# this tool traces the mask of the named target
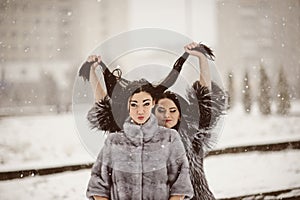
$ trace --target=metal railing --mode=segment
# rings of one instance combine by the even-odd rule
[[[290,149],[300,149],[300,141],[288,141],[290,142],[286,142],[267,144],[254,145],[242,146],[230,147],[222,149],[210,151],[207,155],[207,157],[228,154],[245,153],[255,151],[261,151],[265,152],[270,151],[274,152],[275,151],[280,151]],[[0,172],[0,181],[21,178],[30,177],[38,175],[42,176],[43,175],[47,175],[69,171],[75,171],[84,169],[88,169],[92,167],[93,163],[89,163],[85,164],[81,164],[64,166],[53,167],[49,168],[33,169],[24,170],[8,171]]]
[[[300,198],[300,187],[294,187],[296,188],[292,188],[281,190],[272,191],[268,192],[264,192],[255,194],[244,195],[235,197],[221,198],[217,199],[220,200],[255,200],[273,199],[288,200],[299,200]]]

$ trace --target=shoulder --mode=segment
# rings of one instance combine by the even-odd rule
[[[115,144],[121,142],[124,138],[124,132],[122,131],[118,131],[120,132],[112,132],[108,134],[107,135],[105,142],[105,145],[110,145]]]
[[[187,89],[187,96],[189,100],[194,99],[201,99],[203,98],[210,93],[210,89],[209,91],[208,87],[201,85],[199,81],[195,81],[191,87],[192,88]]]
[[[174,129],[167,128],[165,127],[159,126],[159,127],[158,131],[161,136],[168,139],[169,141],[173,143],[174,142],[180,140],[181,140],[179,133]]]

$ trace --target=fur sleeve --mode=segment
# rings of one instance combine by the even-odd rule
[[[117,124],[114,118],[113,111],[112,113],[112,108],[111,104],[110,99],[107,95],[104,99],[97,102],[95,104],[90,110],[88,113],[87,118],[90,124],[91,129],[97,128],[98,129],[107,132],[114,132],[119,131],[121,130]]]
[[[190,107],[189,108],[191,112],[199,111],[198,115],[199,117],[198,127],[201,131],[201,129],[206,130],[214,128],[220,117],[225,114],[226,108],[226,97],[225,93],[216,83],[212,82],[212,90],[210,91],[207,87],[203,86],[198,82],[200,81],[196,81],[193,85],[191,90],[188,91],[188,99],[190,103]]]
[[[188,91],[188,99],[190,103],[189,109],[188,113],[192,113],[187,118],[187,124],[195,124],[194,128],[197,130],[193,138],[192,145],[194,150],[199,153],[202,151],[206,152],[210,150],[214,147],[217,142],[218,136],[217,132],[214,132],[214,128],[215,128],[221,116],[225,114],[226,108],[226,97],[225,93],[216,83],[212,82],[212,90],[210,90],[206,87],[201,85],[197,80],[193,85],[191,90]],[[198,118],[200,121],[195,122]]]

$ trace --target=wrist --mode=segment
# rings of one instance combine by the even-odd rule
[[[198,54],[194,56],[198,57],[199,60],[204,59],[206,59],[206,57],[203,53],[199,52],[196,53]]]
[[[95,63],[91,65],[91,70],[93,70],[95,72],[98,65]]]

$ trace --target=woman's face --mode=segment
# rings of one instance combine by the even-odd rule
[[[155,110],[155,116],[156,116],[158,120],[158,124],[165,127],[170,128],[174,127],[178,122],[180,118],[180,114],[178,109],[175,103],[171,100],[167,98],[163,98],[158,101],[157,106]]]
[[[144,124],[149,118],[151,114],[151,111],[154,105],[153,99],[152,98],[150,94],[146,92],[141,92],[134,94],[129,100],[129,114],[133,121],[137,124]]]

